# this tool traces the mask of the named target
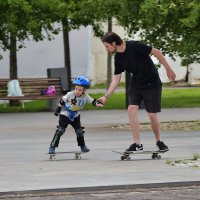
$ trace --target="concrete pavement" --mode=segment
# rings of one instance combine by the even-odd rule
[[[200,153],[200,135],[199,131],[163,131],[162,136],[163,140],[169,145],[170,151],[162,155],[162,160],[152,160],[149,155],[136,155],[132,161],[120,161],[120,155],[111,152],[114,150],[124,150],[133,142],[129,130],[114,130],[108,127],[114,124],[122,124],[128,122],[127,112],[124,110],[116,110],[108,111],[100,110],[98,111],[83,111],[81,116],[82,120],[82,124],[85,128],[86,132],[85,136],[86,142],[91,151],[83,155],[81,160],[74,160],[73,155],[59,155],[55,161],[49,161],[47,153],[48,147],[54,133],[58,118],[49,112],[43,113],[18,113],[0,114],[0,149],[1,153],[0,158],[0,192],[52,189],[65,188],[78,188],[108,186],[166,183],[200,181],[200,168],[195,168],[172,166],[166,164],[166,160],[171,160],[191,158],[194,153]],[[161,121],[173,121],[200,120],[200,108],[194,108],[192,109],[165,109],[159,114]],[[73,130],[70,126],[61,139],[58,151],[65,151],[78,150]],[[154,138],[152,132],[148,131],[143,131],[141,135],[145,150],[156,149]],[[147,122],[149,121],[145,111],[141,109],[139,117],[141,122]]]

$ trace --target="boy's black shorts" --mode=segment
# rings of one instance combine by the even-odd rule
[[[149,86],[145,88],[138,89],[134,88],[129,88],[128,91],[128,97],[129,105],[140,105],[141,101],[143,100],[145,105],[146,111],[150,113],[156,113],[161,111],[161,99],[162,89],[162,85],[158,85],[154,86]]]

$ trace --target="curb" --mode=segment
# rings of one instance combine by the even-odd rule
[[[200,181],[191,181],[187,182],[176,182],[158,183],[142,184],[122,185],[99,186],[89,187],[68,188],[54,189],[35,190],[19,191],[4,192],[0,192],[0,199],[13,198],[15,197],[20,198],[28,197],[55,196],[60,196],[68,194],[76,194],[85,193],[83,194],[92,193],[97,193],[101,192],[108,193],[131,191],[132,192],[136,191],[140,191],[156,189],[161,188],[159,189],[166,188],[173,188],[175,189],[181,187],[193,187],[200,186]]]

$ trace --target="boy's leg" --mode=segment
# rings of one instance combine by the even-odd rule
[[[77,136],[77,142],[79,147],[80,145],[80,147],[83,152],[87,152],[90,151],[85,144],[84,133],[84,131],[82,127],[81,128],[80,116],[80,114],[78,117],[74,118],[74,120],[71,124],[74,129]]]
[[[58,147],[60,139],[60,137],[64,134],[65,130],[65,128],[61,126],[58,126],[56,130],[53,138],[50,145],[52,147]]]
[[[50,144],[50,146],[49,151],[53,152],[54,151],[55,153],[55,147],[58,147],[59,146],[60,138],[64,133],[66,128],[68,125],[68,120],[66,116],[62,115],[60,115],[59,120],[59,125],[58,125],[53,138]]]
[[[80,114],[78,117],[74,118],[74,120],[75,121],[71,122],[71,124],[75,131],[77,138],[78,147],[79,146],[85,146],[84,133],[83,128],[82,130],[80,119]]]

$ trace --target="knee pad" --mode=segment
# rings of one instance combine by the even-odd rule
[[[83,129],[81,128],[79,129],[77,129],[76,132],[77,137],[83,137],[84,133]]]
[[[62,136],[64,134],[65,130],[65,128],[61,126],[58,126],[56,132],[57,137],[58,136]]]

